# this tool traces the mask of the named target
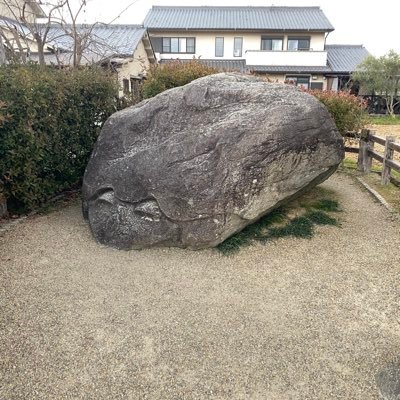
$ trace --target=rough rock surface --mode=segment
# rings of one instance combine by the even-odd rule
[[[313,97],[289,85],[267,83],[253,77],[236,74],[218,74],[197,80],[183,87],[173,89],[111,116],[103,128],[85,173],[83,187],[83,209],[96,239],[101,243],[123,249],[157,246],[174,246],[196,248],[212,247],[293,197],[323,181],[334,172],[344,156],[343,141],[325,107]]]
[[[376,378],[378,387],[380,391],[380,394],[383,400],[400,400],[400,358],[388,365],[388,366],[384,369],[378,373]]]

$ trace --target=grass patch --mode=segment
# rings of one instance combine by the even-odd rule
[[[351,170],[349,171],[357,170],[357,161],[353,159],[349,158],[345,158],[342,162],[341,167],[345,169],[346,170]],[[381,173],[382,169],[382,164],[373,162],[371,169],[371,172],[376,173],[376,174]],[[396,179],[400,180],[400,173],[392,169],[391,174]]]
[[[230,237],[223,242],[218,245],[217,247],[218,251],[225,255],[229,255],[237,252],[243,247],[250,245],[252,240],[251,241],[250,236],[248,236],[242,231]]]
[[[338,220],[325,212],[321,211],[311,211],[313,212],[309,212],[306,216],[307,219],[316,225],[325,225],[338,226]],[[339,210],[338,206],[336,209],[331,211],[339,211]]]
[[[360,177],[366,182],[382,196],[396,211],[400,212],[400,188],[391,183],[387,185],[382,185],[380,173],[382,169],[380,165],[373,165],[370,174],[363,174],[357,170],[357,162],[351,159],[346,158],[342,163],[342,170],[351,176]],[[400,174],[397,172],[392,170],[391,172],[392,176],[399,180],[400,180]]]
[[[298,238],[306,238],[308,239],[312,237],[314,233],[314,229],[313,222],[306,216],[300,216],[302,217],[297,217],[289,221],[286,225],[281,227],[271,228],[268,233],[268,238],[274,239],[290,236]]]
[[[366,182],[382,196],[396,211],[400,213],[400,188],[396,186],[391,183],[387,185],[382,185],[380,182],[381,177],[377,174],[370,174],[362,176],[362,179]]]
[[[304,195],[299,199],[294,201],[285,208],[280,208],[273,211],[253,224],[248,226],[238,233],[232,236],[217,246],[217,250],[224,255],[231,255],[237,253],[242,248],[250,245],[255,242],[259,242],[264,244],[272,240],[287,237],[310,239],[315,235],[315,226],[322,225],[339,226],[338,220],[327,213],[340,211],[339,203],[332,198],[333,192],[324,188],[318,187],[311,192]]]
[[[400,125],[400,117],[398,116],[383,115],[381,116],[370,116],[368,121],[370,124],[379,125]]]
[[[245,228],[240,232],[230,237],[216,247],[223,255],[228,255],[236,252],[240,250],[240,248],[251,245],[254,240],[260,240],[264,235],[265,230],[269,227],[274,224],[283,222],[286,217],[286,210],[283,208],[278,208],[262,218],[258,221],[250,225]]]
[[[342,210],[340,210],[338,201],[330,199],[321,199],[312,205],[312,208],[323,211],[328,212],[338,212]]]
[[[342,162],[341,167],[345,169],[356,170],[357,168],[357,160],[355,160],[351,158],[346,157]]]

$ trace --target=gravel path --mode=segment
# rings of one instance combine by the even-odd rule
[[[341,213],[342,227],[319,227],[317,236],[311,240],[282,239],[266,246],[257,245],[244,250],[234,257],[224,257],[212,250],[195,252],[173,249],[121,252],[94,244],[77,204],[48,215],[31,218],[0,236],[0,399],[219,399],[283,400],[290,399],[379,399],[374,376],[400,354],[400,223],[347,176],[337,174],[323,185],[335,190],[345,211]]]

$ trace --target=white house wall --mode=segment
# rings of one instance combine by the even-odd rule
[[[25,17],[28,23],[35,23],[36,16],[28,2],[21,0],[0,0],[0,16],[9,18],[20,21],[22,17],[22,11],[25,4]]]
[[[241,59],[245,58],[245,52],[248,50],[260,50],[261,46],[261,36],[284,36],[283,46],[283,50],[287,50],[287,44],[288,36],[306,36],[310,37],[310,51],[324,51],[325,33],[291,32],[290,34],[258,32],[245,32],[241,31],[231,32],[221,31],[209,32],[181,31],[173,32],[167,31],[165,32],[150,32],[150,36],[155,37],[196,37],[195,54],[173,53],[161,53],[161,59],[170,59],[174,58],[189,59],[195,57],[200,57],[204,59],[231,59],[236,58]],[[215,37],[224,37],[224,57],[215,57]],[[243,46],[242,57],[234,57],[233,51],[234,49],[234,37],[243,37]]]
[[[245,52],[246,65],[259,66],[263,65],[278,66],[282,65],[289,66],[326,66],[327,60],[327,51],[271,51],[249,50]]]
[[[123,83],[124,79],[139,78],[146,76],[146,72],[150,67],[150,65],[147,54],[144,47],[143,42],[140,42],[132,58],[128,59],[126,63],[121,65],[118,69],[118,78],[120,90],[119,94],[122,96],[123,94]]]

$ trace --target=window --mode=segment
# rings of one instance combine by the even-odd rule
[[[132,97],[138,99],[140,98],[140,91],[142,80],[140,79],[132,78],[130,79],[131,85],[131,89]]]
[[[215,40],[215,57],[223,57],[224,55],[224,37],[216,37]]]
[[[186,52],[189,53],[195,53],[195,38],[191,37],[193,38],[186,38]]]
[[[162,53],[163,45],[163,38],[161,37],[150,37],[151,42],[154,52],[158,53]]]
[[[291,51],[306,51],[310,50],[310,38],[299,38],[289,37],[288,40],[288,50]]]
[[[163,38],[162,51],[164,53],[170,53],[171,51],[171,38]]]
[[[125,94],[129,94],[130,92],[130,83],[128,79],[123,79],[123,93]]]
[[[302,87],[305,89],[309,89],[310,85],[310,77],[308,76],[286,76],[286,78],[285,82],[293,85]]]
[[[234,51],[233,53],[234,57],[242,57],[243,37],[235,37],[234,40]]]
[[[162,40],[162,53],[188,53],[195,54],[195,37],[163,37]]]
[[[323,90],[323,82],[311,82],[310,87],[312,89],[319,90]]]
[[[283,49],[283,37],[262,37],[261,40],[261,50],[279,51]]]
[[[171,38],[170,42],[171,44],[171,48],[170,46],[171,52],[172,53],[179,53],[179,38]]]

